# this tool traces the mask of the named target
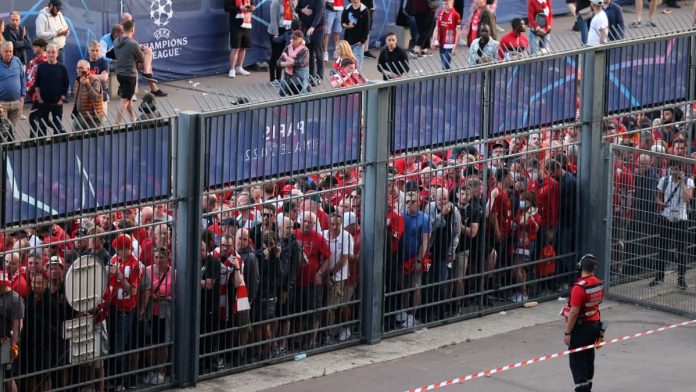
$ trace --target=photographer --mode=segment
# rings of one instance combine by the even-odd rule
[[[651,287],[661,284],[664,280],[665,262],[672,257],[671,249],[676,249],[673,262],[677,264],[678,270],[678,288],[685,290],[687,286],[685,278],[686,267],[693,255],[689,255],[687,249],[689,245],[688,236],[688,223],[687,206],[694,194],[694,180],[685,175],[683,162],[672,160],[667,174],[658,181],[656,201],[660,212],[659,222],[661,243],[658,247],[660,254],[657,262],[655,279],[650,283]]]
[[[90,75],[90,63],[86,60],[80,60],[77,64],[77,76],[73,86],[73,92],[75,99],[75,105],[73,108],[72,115],[75,129],[86,129],[99,127],[105,117],[104,110],[104,100],[102,83],[97,75]]]

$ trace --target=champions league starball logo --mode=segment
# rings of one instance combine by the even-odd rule
[[[169,22],[173,15],[172,0],[152,0],[150,7],[150,16],[156,26],[166,26]]]

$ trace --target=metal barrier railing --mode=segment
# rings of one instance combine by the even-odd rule
[[[74,243],[87,254],[102,253],[108,307],[83,310],[79,316],[106,317],[109,352],[97,357],[94,321],[79,318],[72,333],[93,352],[81,363],[65,363],[50,355],[48,364],[20,354],[44,347],[24,342],[11,371],[12,382],[47,389],[136,385],[137,389],[192,385],[200,379],[360,342],[376,343],[384,336],[555,297],[572,283],[574,258],[585,251],[607,256],[602,265],[614,263],[605,212],[613,193],[608,190],[606,142],[616,135],[602,133],[605,118],[629,117],[633,111],[676,106],[686,109],[689,124],[693,123],[694,33],[686,30],[633,42],[644,50],[660,51],[667,41],[691,53],[635,66],[663,78],[686,61],[688,89],[655,102],[614,99],[642,79],[611,75],[614,65],[638,60],[620,53],[622,43],[574,50],[340,89],[317,88],[306,94],[241,101],[231,94],[213,94],[203,99],[204,113],[183,112],[126,127],[114,127],[2,143],[6,198],[2,207],[3,255],[8,261],[11,284],[23,275],[26,287],[42,287],[38,265],[47,269],[48,293],[59,294],[92,279],[71,277],[76,282],[62,288],[63,275],[60,264],[60,254]],[[151,269],[151,292],[157,304],[156,322],[140,326],[132,320],[148,314],[147,277],[129,285],[134,266],[126,273],[128,255],[97,250],[123,235],[113,246],[136,250],[133,239],[143,244],[138,258]],[[47,341],[69,354],[67,336],[51,331]],[[91,259],[77,259],[88,275],[101,276]],[[71,319],[73,306],[47,315]],[[95,308],[98,302],[96,284],[79,291],[91,293]],[[38,318],[27,317],[26,331],[36,327]],[[34,298],[32,316],[41,315]],[[151,341],[139,339],[149,330]]]

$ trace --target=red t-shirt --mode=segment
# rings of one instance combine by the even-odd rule
[[[499,193],[492,205],[491,213],[497,214],[497,220],[500,231],[503,238],[507,237],[511,231],[512,223],[512,204],[506,192],[498,186]]]
[[[633,181],[633,176],[629,168],[621,162],[615,161],[613,169],[613,192],[612,203],[615,212],[619,212],[620,215],[625,215],[627,207],[626,203],[627,201],[628,193],[633,191],[634,186]]]
[[[111,304],[116,306],[119,311],[131,311],[135,309],[137,305],[137,295],[130,295],[127,291],[123,289],[123,285],[117,281],[117,274],[109,274],[108,284],[105,295],[105,299]],[[126,261],[122,260],[117,256],[113,256],[110,262],[111,265],[117,265],[120,271],[131,286],[139,287],[140,281],[140,266],[139,262],[132,254]]]
[[[397,252],[400,239],[403,235],[404,231],[404,219],[397,211],[392,209],[393,210],[388,211],[386,218],[387,219],[386,223],[389,235],[391,248],[392,252]]]
[[[17,272],[10,276],[12,290],[19,294],[22,298],[26,298],[29,292],[29,287],[24,272]]]
[[[328,259],[330,256],[330,248],[323,236],[315,231],[305,234],[300,230],[295,230],[294,233],[298,242],[303,250],[303,257],[301,263],[300,271],[297,276],[296,283],[298,287],[306,287],[314,285],[314,277],[321,267],[322,259]]]
[[[536,241],[537,237],[538,227],[541,221],[541,216],[537,213],[532,216],[532,220],[528,220],[523,224],[517,223],[523,215],[525,211],[519,208],[515,215],[514,220],[517,224],[515,229],[516,249],[516,254],[523,254],[529,256],[530,244]]]
[[[453,8],[448,12],[443,9],[439,11],[437,18],[438,37],[437,37],[440,47],[446,49],[451,49],[455,47],[456,43],[457,28],[461,23],[461,18],[457,11]]]
[[[547,175],[544,179],[540,187],[537,181],[530,182],[528,186],[529,191],[536,193],[539,212],[541,219],[541,226],[547,228],[557,225],[559,223],[560,205],[560,186],[556,180]]]
[[[509,52],[524,53],[529,51],[530,46],[529,41],[526,34],[523,33],[519,35],[513,31],[502,37],[499,43],[500,46],[498,54],[501,61],[505,59],[505,53]]]

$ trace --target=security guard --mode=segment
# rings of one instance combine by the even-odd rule
[[[577,264],[577,268],[580,276],[573,285],[568,304],[563,313],[566,318],[564,337],[564,342],[571,349],[593,344],[600,340],[603,333],[600,318],[599,306],[604,297],[604,291],[603,282],[594,275],[596,266],[596,257],[591,254],[586,254],[580,258]],[[591,391],[594,371],[594,365],[595,349],[591,349],[571,354],[569,359],[571,371],[574,379],[576,392]]]

